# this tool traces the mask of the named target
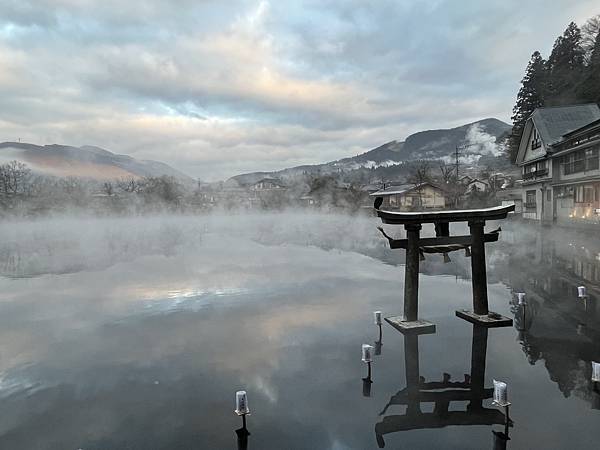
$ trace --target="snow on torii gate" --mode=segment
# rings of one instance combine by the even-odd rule
[[[418,319],[419,260],[421,251],[445,253],[463,248],[470,248],[472,275],[473,311],[461,310],[456,311],[457,316],[470,322],[488,327],[499,327],[513,325],[511,319],[489,311],[488,306],[485,252],[485,242],[498,241],[499,229],[490,233],[483,233],[486,220],[496,220],[505,219],[509,213],[515,209],[514,205],[468,210],[450,210],[426,212],[391,212],[377,209],[380,203],[375,199],[377,214],[384,224],[403,225],[408,238],[396,240],[384,234],[388,238],[391,248],[405,248],[406,252],[404,295],[404,316],[389,317],[384,320],[402,332],[431,333],[435,328],[435,324]],[[470,229],[470,235],[450,236],[449,227],[450,222],[467,222]],[[421,238],[420,233],[423,223],[434,223],[437,237]]]

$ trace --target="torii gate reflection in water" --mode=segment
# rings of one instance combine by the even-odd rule
[[[389,242],[391,248],[406,248],[406,255],[404,289],[404,315],[385,318],[387,322],[402,332],[418,329],[435,330],[435,324],[418,319],[419,260],[422,252],[429,253],[433,252],[446,254],[461,249],[470,250],[471,259],[473,311],[462,310],[456,311],[456,315],[468,321],[490,327],[512,325],[511,319],[489,311],[488,305],[485,251],[485,243],[497,241],[500,229],[490,233],[483,233],[486,220],[496,220],[505,219],[510,211],[514,211],[514,205],[471,210],[420,212],[395,212],[378,210],[377,206],[381,203],[378,197],[375,201],[376,212],[384,224],[403,225],[408,238],[396,240],[386,235],[382,228],[380,229]],[[451,222],[467,222],[470,229],[470,235],[458,236],[450,236],[450,226]],[[434,223],[437,237],[421,238],[420,231],[423,223]]]
[[[503,432],[493,431],[493,450],[506,449],[509,438],[508,429],[512,424],[508,416],[498,410],[483,407],[483,401],[493,397],[493,388],[485,388],[485,380],[488,328],[473,323],[470,374],[464,374],[464,381],[452,381],[449,374],[444,373],[442,381],[434,382],[427,382],[420,376],[419,363],[419,349],[418,345],[419,333],[404,334],[406,387],[392,396],[380,415],[384,415],[391,405],[406,405],[407,409],[405,415],[388,415],[375,425],[376,438],[379,448],[385,448],[384,434],[417,429],[440,428],[447,426],[478,425],[504,425]],[[469,401],[466,411],[448,411],[451,401]],[[435,403],[433,412],[425,413],[421,411],[421,402]]]

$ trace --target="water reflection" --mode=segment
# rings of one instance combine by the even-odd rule
[[[83,240],[77,251],[57,245],[28,244],[38,228],[21,236],[17,227],[0,248],[0,270],[12,276],[0,280],[0,449],[106,449],[157,450],[178,448],[331,449],[370,449],[378,446],[372,431],[377,422],[378,441],[388,448],[480,450],[486,448],[596,449],[600,433],[597,426],[600,392],[590,381],[592,360],[599,360],[600,326],[596,255],[600,242],[570,233],[555,235],[535,229],[504,230],[499,243],[489,247],[489,298],[494,310],[515,316],[515,329],[493,330],[489,341],[485,330],[471,330],[452,313],[470,305],[469,260],[461,254],[445,265],[441,256],[427,257],[422,276],[422,314],[438,323],[438,334],[404,341],[401,335],[386,330],[386,353],[382,352],[383,341],[368,316],[376,309],[396,313],[401,307],[403,271],[388,260],[403,260],[403,254],[382,246],[373,221],[324,217],[280,221],[261,217],[264,231],[257,237],[258,219],[217,221],[194,245],[155,244],[145,249],[136,236],[114,242],[134,249],[125,255],[102,249],[103,230]],[[510,415],[520,425],[509,429],[501,410],[489,409],[491,374],[509,382],[515,400]],[[251,438],[236,440],[239,419],[231,412],[231,395],[240,388],[252,394]],[[375,347],[374,383],[358,383],[367,370],[357,357],[357,348],[366,341]],[[2,262],[2,247],[18,243],[16,257]],[[405,358],[407,384],[399,387],[398,369]],[[516,291],[527,292],[525,308],[510,298]],[[588,300],[577,298],[577,285],[588,286]],[[160,227],[147,225],[146,236],[163,234]],[[66,235],[84,232],[87,228],[74,223]],[[193,234],[197,228],[191,219],[181,226]],[[76,270],[81,261],[85,270]]]
[[[382,340],[382,326],[380,323],[378,326],[378,332],[379,332],[378,336],[378,340],[374,342],[374,352],[376,356],[380,356],[382,352],[383,341]]]
[[[574,395],[588,402],[593,409],[600,408],[600,396],[590,381],[591,361],[600,358],[600,316],[597,305],[600,292],[597,285],[600,272],[599,243],[579,233],[565,233],[563,239],[556,239],[539,232],[533,235],[533,244],[528,251],[529,259],[523,259],[515,248],[508,247],[505,251],[509,255],[505,279],[508,284],[527,291],[527,304],[511,304],[511,311],[514,315],[514,325],[518,333],[517,338],[530,364],[543,363],[551,379],[565,397]],[[577,296],[577,287],[585,284],[589,295],[582,298]]]
[[[485,388],[485,379],[488,333],[488,328],[472,325],[471,360],[470,374],[465,374],[462,381],[453,381],[450,374],[443,372],[441,381],[428,381],[420,375],[419,360],[419,335],[411,334],[404,335],[404,347],[406,378],[406,387],[402,389],[392,396],[380,414],[385,417],[375,425],[376,440],[380,449],[385,447],[384,435],[406,430],[439,428],[450,426],[481,425],[506,425],[503,434],[494,434],[494,442],[503,442],[504,447],[497,447],[495,443],[493,448],[505,448],[508,437],[508,426],[511,425],[509,417],[497,409],[483,407],[484,400],[492,398],[493,388]],[[391,406],[406,406],[405,414],[400,415],[385,415]],[[467,402],[465,410],[451,409],[451,402]],[[423,412],[421,403],[434,403],[433,412]]]

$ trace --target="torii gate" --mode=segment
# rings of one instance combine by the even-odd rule
[[[499,327],[513,325],[511,319],[489,311],[488,306],[485,252],[485,243],[497,241],[500,229],[490,233],[484,233],[485,221],[505,219],[509,213],[515,209],[514,205],[468,210],[451,210],[424,212],[394,212],[376,209],[381,202],[375,199],[375,207],[378,215],[384,224],[403,225],[408,238],[396,240],[389,237],[380,229],[389,241],[391,248],[405,248],[406,252],[404,295],[404,316],[390,317],[384,319],[401,332],[430,332],[436,328],[433,323],[418,319],[418,303],[419,261],[421,252],[445,253],[461,249],[470,250],[472,275],[473,311],[463,310],[456,311],[456,315],[470,322],[489,327]],[[450,222],[467,222],[470,229],[470,235],[450,236]],[[437,237],[421,238],[420,233],[423,223],[434,223]]]

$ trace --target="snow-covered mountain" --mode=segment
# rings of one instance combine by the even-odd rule
[[[484,165],[488,164],[501,155],[503,150],[500,143],[510,130],[510,125],[494,118],[489,118],[450,129],[441,129],[418,132],[409,136],[403,141],[392,141],[359,155],[321,164],[298,166],[274,172],[255,172],[236,176],[231,178],[243,184],[255,182],[262,178],[269,177],[290,178],[304,173],[315,174],[331,174],[366,169],[387,168],[386,172],[393,171],[394,166],[400,166],[405,162],[421,160],[443,161],[449,163],[453,162],[456,146],[460,147],[460,156],[462,164],[477,165]]]

